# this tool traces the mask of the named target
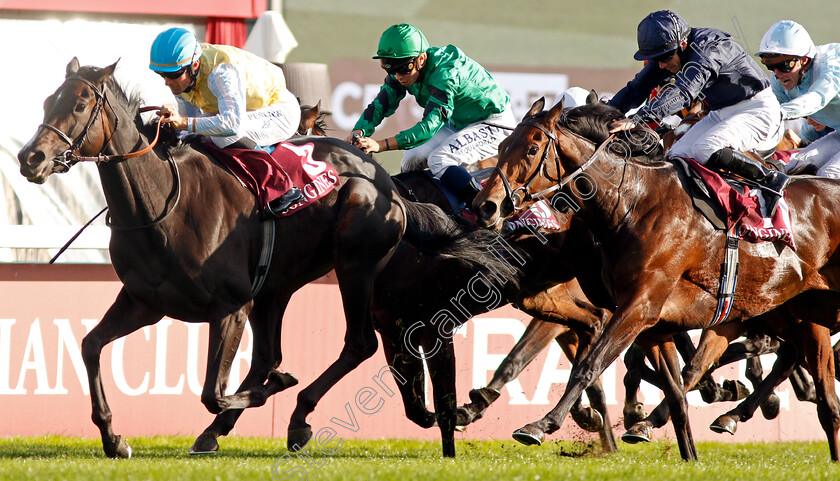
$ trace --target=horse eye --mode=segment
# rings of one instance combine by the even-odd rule
[[[75,107],[75,111],[79,113],[84,112],[86,107],[86,105],[82,103],[80,103]]]
[[[536,155],[538,151],[538,147],[536,146],[530,146],[528,153],[531,157],[532,156]]]

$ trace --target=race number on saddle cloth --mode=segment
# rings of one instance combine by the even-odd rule
[[[707,188],[712,199],[717,201],[724,212],[727,231],[736,233],[738,238],[752,242],[771,241],[781,241],[795,251],[795,245],[791,225],[789,209],[784,196],[778,199],[778,203],[773,213],[768,213],[766,207],[768,203],[763,196],[763,189],[752,189],[744,184],[742,193],[728,183],[720,174],[708,169],[692,159],[683,159],[700,177]]]
[[[261,150],[227,148],[221,149],[208,139],[204,139],[204,144],[242,183],[254,193],[261,209],[271,201],[281,196],[294,185],[299,186],[303,194],[303,201],[293,205],[280,215],[281,217],[293,214],[315,201],[319,200],[340,184],[339,176],[333,167],[326,163],[312,158],[313,144],[296,145],[285,142],[278,143],[271,154]],[[288,175],[283,176],[283,169]]]

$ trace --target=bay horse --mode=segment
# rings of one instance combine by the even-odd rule
[[[647,349],[647,356],[662,378],[682,458],[697,459],[687,417],[687,407],[671,332],[708,327],[715,311],[725,233],[714,229],[693,207],[678,178],[676,169],[660,155],[625,155],[636,142],[631,138],[611,138],[606,125],[623,114],[603,104],[589,104],[563,113],[562,103],[543,113],[544,99],[534,104],[500,153],[499,166],[473,203],[480,224],[495,228],[522,201],[556,191],[575,202],[576,212],[603,247],[602,275],[618,305],[605,329],[584,358],[573,367],[568,386],[557,406],[546,416],[515,431],[514,438],[528,444],[540,444],[546,435],[559,429],[575,398],[634,340]],[[840,425],[840,407],[833,389],[833,357],[828,330],[837,320],[834,310],[839,304],[840,260],[837,250],[840,239],[840,183],[829,179],[795,178],[786,191],[798,251],[764,244],[741,243],[739,295],[727,321],[704,331],[699,350],[706,349],[703,340],[708,334],[758,316],[786,302],[786,333],[804,355],[817,388],[819,420],[827,436],[832,461],[840,459],[837,436]],[[685,388],[689,388],[708,363],[686,377]],[[590,129],[590,135],[580,135],[569,128]]]
[[[111,261],[123,287],[101,321],[82,341],[82,354],[89,378],[93,421],[99,429],[107,457],[131,457],[131,448],[121,436],[114,434],[100,374],[100,351],[107,344],[167,316],[187,322],[207,322],[210,326],[206,376],[201,400],[207,409],[229,421],[238,415],[237,410],[263,404],[267,397],[298,382],[291,376],[275,370],[281,360],[280,335],[281,318],[293,292],[335,268],[346,318],[345,345],[337,360],[300,394],[289,427],[289,442],[304,444],[311,434],[305,418],[325,392],[343,376],[375,353],[378,345],[370,314],[370,298],[374,280],[404,235],[421,244],[428,209],[401,199],[385,170],[359,150],[337,139],[310,137],[291,141],[296,145],[313,144],[313,162],[329,163],[337,172],[341,183],[333,191],[296,214],[274,220],[273,260],[259,292],[253,288],[266,235],[254,195],[198,145],[168,147],[154,143],[155,131],[141,121],[137,101],[129,98],[112,76],[117,63],[104,68],[81,66],[75,57],[67,64],[65,81],[44,102],[44,122],[18,155],[21,174],[34,183],[44,183],[52,173],[65,171],[78,161],[95,159],[109,211]],[[230,367],[247,320],[254,332],[254,348],[250,370],[236,394],[225,395]]]

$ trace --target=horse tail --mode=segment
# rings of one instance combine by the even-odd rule
[[[468,269],[489,274],[516,290],[523,273],[519,266],[524,265],[527,255],[513,247],[498,234],[488,230],[476,229],[474,225],[457,215],[448,215],[436,205],[401,199],[406,208],[407,225],[403,240],[416,248],[422,254],[456,259]]]

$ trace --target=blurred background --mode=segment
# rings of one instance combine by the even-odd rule
[[[29,184],[18,172],[17,152],[36,131],[43,118],[42,103],[63,81],[65,66],[75,55],[83,65],[105,66],[118,61],[117,78],[151,105],[175,102],[159,77],[147,70],[149,45],[160,30],[180,25],[195,32],[201,40],[244,47],[284,67],[290,87],[306,103],[322,102],[330,134],[343,139],[385,78],[376,60],[372,60],[382,30],[395,23],[408,22],[422,30],[432,45],[454,44],[487,68],[509,92],[519,117],[542,95],[551,102],[569,86],[581,86],[607,96],[620,89],[642,66],[634,60],[636,25],[649,12],[668,7],[681,15],[693,26],[716,27],[731,33],[751,54],[772,22],[787,18],[803,23],[817,45],[840,40],[835,26],[840,15],[840,3],[821,1],[637,1],[554,1],[420,0],[414,1],[280,0],[148,0],[121,5],[105,0],[0,0],[0,40],[6,51],[6,67],[0,81],[6,107],[0,117],[0,262],[46,262],[69,237],[105,206],[94,165],[80,165],[40,186]],[[58,262],[109,262],[106,249],[109,232],[100,218]],[[382,124],[375,137],[389,136],[415,123],[422,110],[408,97],[397,113]],[[393,152],[375,156],[392,174],[398,170],[401,153]]]

